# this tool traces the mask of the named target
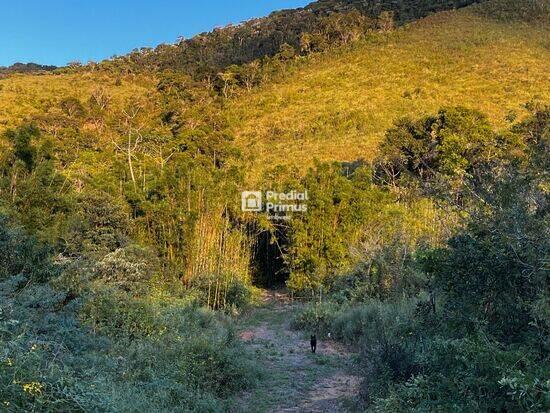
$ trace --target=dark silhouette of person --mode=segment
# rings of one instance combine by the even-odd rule
[[[316,352],[317,343],[317,339],[315,334],[313,335],[311,335],[310,340],[312,354]]]

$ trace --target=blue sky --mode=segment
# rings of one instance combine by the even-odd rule
[[[200,1],[178,0],[8,0],[1,5],[0,40],[0,66],[5,66],[18,62],[34,62],[44,64],[63,65],[70,61],[95,61],[129,52],[134,48],[175,42],[178,36],[190,37],[198,33],[231,23],[238,23],[249,18],[263,16],[275,10],[305,6],[310,0],[206,0]]]

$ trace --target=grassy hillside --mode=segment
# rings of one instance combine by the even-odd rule
[[[503,1],[489,3],[436,14],[388,34],[380,34],[338,52],[318,55],[298,64],[285,77],[231,102],[226,109],[236,129],[238,143],[252,164],[249,169],[253,179],[266,167],[276,164],[292,164],[304,167],[310,165],[313,159],[336,160],[372,159],[385,130],[398,118],[405,116],[416,117],[434,112],[442,106],[457,105],[478,109],[487,114],[499,130],[514,116],[522,117],[526,112],[522,105],[532,99],[546,101],[550,98],[550,80],[546,64],[550,60],[549,25],[544,21],[528,21],[508,12],[499,19],[487,15],[487,11],[503,10]]]
[[[350,46],[299,58],[290,64],[271,81],[249,92],[241,92],[239,96],[227,102],[225,111],[236,137],[236,144],[244,153],[250,180],[255,181],[266,168],[277,164],[294,165],[304,168],[312,164],[312,159],[348,161],[360,158],[372,159],[385,130],[398,118],[406,116],[416,117],[432,113],[443,106],[460,105],[481,110],[488,115],[497,129],[506,127],[510,119],[520,118],[528,114],[523,105],[530,101],[548,101],[550,97],[550,80],[546,63],[550,58],[550,28],[544,2],[530,1],[541,6],[536,19],[515,7],[510,10],[509,1],[492,0],[488,2],[452,11],[438,13],[391,32],[374,34]],[[159,101],[156,74],[114,76],[107,72],[84,71],[73,73],[30,75],[13,75],[0,81],[0,132],[38,114],[49,113],[67,95],[86,103],[94,91],[102,89],[108,93],[111,111],[119,109],[131,100]]]
[[[36,75],[15,74],[0,80],[0,133],[6,128],[16,126],[35,115],[47,113],[52,113],[54,107],[64,98],[73,97],[82,102],[88,102],[94,91],[103,90],[108,94],[111,107],[120,107],[126,99],[150,97],[155,85],[150,77],[144,76],[138,77],[134,76],[122,79],[117,83],[117,79],[105,73],[86,72],[81,73],[44,74]]]

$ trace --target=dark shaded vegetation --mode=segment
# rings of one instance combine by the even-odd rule
[[[150,273],[156,270],[142,253],[128,248],[108,255],[98,262],[82,260],[71,262],[66,259],[52,259],[43,245],[3,218],[0,222],[0,339],[2,346],[0,357],[0,398],[3,411],[42,411],[46,412],[103,411],[221,411],[227,408],[226,400],[229,395],[253,385],[258,376],[258,369],[248,361],[246,354],[235,337],[230,321],[224,316],[199,307],[200,302],[175,284],[162,286],[162,293],[151,294]]]

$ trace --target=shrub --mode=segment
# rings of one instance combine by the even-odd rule
[[[508,350],[486,337],[481,336],[453,340],[438,338],[429,341],[421,355],[422,374],[411,378],[406,382],[393,387],[388,396],[377,400],[374,406],[374,411],[408,412],[443,411],[548,411],[550,404],[550,395],[548,382],[544,380],[548,370],[548,363],[538,364],[536,355],[526,348],[519,348],[515,350]]]
[[[319,334],[330,332],[331,330],[335,315],[338,310],[338,306],[331,302],[320,303],[310,304],[297,315],[293,321],[292,324],[294,328],[308,330],[314,332],[321,333]]]
[[[368,401],[375,395],[384,394],[390,382],[403,382],[418,372],[417,352],[420,345],[420,335],[414,319],[415,302],[411,300],[391,303],[384,303],[373,301],[340,313],[333,323],[334,336],[350,343],[360,344],[360,356],[363,372],[364,380],[362,388],[363,395]]]
[[[226,301],[226,305],[232,308],[242,308],[250,304],[252,297],[252,293],[250,287],[246,285],[246,284],[239,280],[232,280],[228,288],[227,292]]]
[[[192,280],[192,290],[197,294],[199,303],[212,309],[233,310],[243,308],[250,304],[253,296],[252,291],[253,287],[247,283],[234,276],[213,274],[214,275],[201,275]]]
[[[118,289],[105,287],[83,297],[85,302],[81,311],[81,319],[93,326],[93,332],[77,319],[80,299],[74,300],[71,305],[59,306],[66,295],[45,284],[27,283],[23,277],[13,277],[13,282],[0,282],[0,404],[0,410],[17,411],[68,412],[92,411],[111,412],[151,411],[168,412],[220,412],[228,410],[229,399],[234,393],[252,387],[258,376],[258,370],[236,336],[231,326],[231,319],[219,313],[187,305],[185,299],[136,297]],[[25,281],[26,288],[21,289],[17,286]]]
[[[4,280],[10,276],[15,275],[21,275],[36,281],[44,281],[52,277],[58,273],[50,258],[50,250],[47,246],[40,243],[34,238],[27,235],[20,229],[10,226],[7,218],[0,216],[0,281]]]
[[[125,291],[131,291],[142,290],[158,269],[158,260],[151,252],[138,246],[133,245],[124,248],[120,248],[106,255],[99,261],[95,267],[95,276],[106,283],[117,287]]]
[[[242,357],[242,349],[235,347],[229,347],[227,342],[206,337],[195,337],[184,345],[181,356],[183,361],[180,366],[180,373],[183,379],[194,388],[208,390],[220,397],[226,397],[233,393],[247,389],[253,384],[254,379],[253,368],[250,362]]]
[[[162,328],[154,317],[153,310],[144,299],[131,297],[124,293],[108,290],[96,292],[87,299],[82,309],[82,317],[83,321],[89,323],[94,331],[114,337],[146,337],[161,333]]]

